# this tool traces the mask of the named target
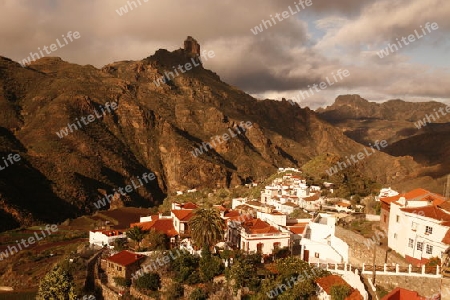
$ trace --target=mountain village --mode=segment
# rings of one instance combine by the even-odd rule
[[[220,215],[225,225],[223,239],[212,248],[215,255],[228,251],[237,251],[248,254],[260,254],[262,266],[268,268],[282,257],[297,257],[312,266],[329,272],[327,276],[315,279],[317,299],[331,299],[331,286],[340,284],[350,287],[351,293],[344,299],[393,299],[401,300],[428,299],[450,299],[450,267],[448,258],[450,242],[450,204],[444,196],[418,188],[401,194],[389,188],[383,188],[375,198],[380,210],[380,215],[363,213],[365,205],[353,205],[349,200],[322,196],[323,189],[327,190],[327,195],[333,195],[333,183],[326,182],[323,187],[307,184],[300,170],[293,168],[279,168],[278,177],[262,188],[260,198],[233,198],[230,207],[223,205],[212,206]],[[182,253],[201,256],[202,250],[192,242],[190,223],[200,206],[191,202],[182,203],[172,202],[170,212],[142,216],[129,224],[128,228],[122,228],[109,224],[89,232],[89,242],[91,246],[101,250],[95,268],[95,283],[101,288],[105,299],[118,299],[128,288],[119,285],[112,278],[121,277],[128,281],[134,281],[147,272],[161,268]],[[126,239],[126,232],[133,229],[148,232],[156,232],[168,238],[170,255],[156,262],[152,256],[155,251],[137,252],[131,248],[120,251],[114,248],[118,241]],[[361,264],[352,264],[352,247],[336,235],[336,228],[349,220],[359,220],[371,222],[377,225],[372,237],[365,238],[364,242],[367,261]],[[394,288],[381,298],[376,293],[377,280],[384,278],[409,278],[414,281],[426,278],[438,282],[439,290],[429,295],[420,295],[417,291],[399,287]],[[385,264],[375,264],[375,249],[380,247],[387,249]],[[394,253],[405,263],[395,264],[387,262],[388,251]],[[135,288],[131,287],[131,294],[140,299],[148,299]],[[227,269],[233,265],[233,258],[226,259],[221,255],[224,264]],[[277,293],[282,293],[290,287],[284,285]],[[247,184],[248,188],[256,187],[258,183]],[[218,276],[213,280],[225,280],[224,276]],[[195,189],[185,193],[196,193]],[[177,195],[184,195],[181,190]]]

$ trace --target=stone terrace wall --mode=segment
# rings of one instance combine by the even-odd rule
[[[396,287],[399,287],[411,290],[416,291],[422,296],[428,297],[440,292],[440,278],[422,278],[418,281],[419,278],[415,277],[403,276],[392,276],[380,275],[376,274],[376,285],[380,285],[389,291],[390,291]],[[371,279],[373,277],[369,275],[365,275],[363,276]]]

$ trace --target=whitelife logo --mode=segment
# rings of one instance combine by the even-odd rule
[[[291,8],[291,6],[288,7],[289,11],[284,11],[280,14],[281,13],[276,13],[275,16],[279,22],[280,22],[298,13],[303,9],[312,5],[312,0],[301,0],[297,2],[293,2],[297,10],[296,11]],[[253,34],[256,35],[263,32],[265,28],[266,29],[267,29],[272,26],[278,24],[272,15],[270,15],[272,22],[269,20],[260,20],[263,22],[259,24],[261,25],[255,26],[256,27],[250,29]],[[301,8],[299,6],[300,4]],[[282,18],[279,17],[281,16]],[[272,24],[273,21],[273,25]]]
[[[360,152],[357,155],[351,154],[349,159],[347,155],[346,157],[346,161],[348,165],[344,162],[339,162],[334,166],[330,167],[330,169],[326,170],[326,173],[330,176],[339,172],[338,167],[342,170],[352,165],[352,162],[355,164],[367,157],[371,156],[375,151],[374,146],[379,152],[380,150],[380,146],[384,148],[388,146],[388,144],[386,140],[382,140],[380,143],[377,139],[373,146],[369,143],[372,153],[371,153],[365,148],[362,150],[366,153]],[[354,159],[358,157],[358,160]],[[350,159],[352,160],[351,162]]]
[[[57,232],[58,228],[56,224],[51,225],[47,224],[45,227],[45,229],[48,234],[48,236],[43,229],[42,231],[41,229],[42,237],[39,236],[37,232],[34,232],[34,237],[30,235],[27,240],[23,239],[21,239],[20,243],[17,239],[16,241],[16,246],[8,246],[6,251],[2,252],[0,252],[0,261],[9,257],[9,256],[17,253],[25,248],[27,248],[31,245],[32,245],[38,241],[42,240],[53,233]],[[22,247],[23,244],[23,249]],[[18,247],[19,249],[16,248]]]
[[[414,124],[418,130],[419,129],[426,126],[428,123],[432,123],[431,119],[433,119],[433,122],[436,122],[439,118],[440,120],[440,116],[438,112],[440,112],[442,116],[446,116],[448,112],[449,114],[450,112],[450,105],[449,105],[445,107],[440,107],[437,112],[435,108],[434,110],[434,114],[427,114],[423,120],[420,120],[414,123]],[[443,111],[445,110],[446,112]]]
[[[299,93],[295,96],[292,98],[296,101],[288,100],[291,104],[292,105],[299,102],[303,99],[304,100],[309,97],[313,96],[316,93],[318,93],[324,90],[333,85],[341,80],[350,76],[350,74],[349,70],[345,69],[344,70],[340,69],[336,71],[335,75],[333,71],[331,74],[332,78],[332,81],[328,76],[324,78],[327,82],[323,81],[318,84],[313,84],[312,86],[308,85],[309,91],[308,90],[304,91],[299,91]],[[302,97],[302,98],[301,100],[300,97]]]
[[[127,1],[127,5],[124,6],[119,8],[120,9],[116,9],[116,11],[119,16],[123,16],[123,15],[128,13],[128,6],[132,12],[133,9],[135,8],[138,8],[138,4],[135,2],[137,1],[139,4],[139,6],[142,6],[141,0],[136,0],[136,1]],[[149,2],[149,0],[142,0],[145,3]],[[133,8],[133,4],[134,6],[134,8]]]
[[[3,165],[0,161],[0,171],[1,171],[12,165],[16,162],[18,162],[22,159],[21,158],[19,154],[14,154],[10,153],[10,155],[9,153],[6,159],[4,158],[6,157],[2,157]]]
[[[131,184],[124,187],[120,187],[117,189],[119,193],[123,196],[125,196],[129,193],[134,192],[132,191],[136,190],[144,185],[143,180],[146,184],[153,180],[157,178],[156,177],[154,173],[145,173],[140,176],[137,176],[137,179],[140,184],[141,185],[137,185],[135,181],[131,178]],[[98,209],[102,208],[102,207],[106,206],[106,202],[111,203],[112,199],[114,199],[114,195],[116,193],[116,189],[112,189],[114,194],[106,194],[107,195],[96,202],[94,202],[94,206]],[[142,181],[141,179],[142,176]]]
[[[189,62],[183,65],[179,64],[176,68],[176,66],[171,67],[174,69],[175,75],[173,72],[169,71],[170,72],[165,71],[163,76],[160,77],[153,81],[154,84],[158,87],[162,84],[164,84],[171,80],[180,75],[178,72],[179,69],[182,74],[183,74],[190,70],[194,67],[200,66],[201,64],[200,62],[196,62],[196,58],[191,58],[192,64]],[[211,51],[203,50],[201,56],[203,58],[201,62],[206,61],[210,58],[216,57],[214,51],[210,50]],[[182,68],[184,67],[185,69]]]
[[[101,112],[103,114],[98,114],[97,110],[94,109],[94,114],[89,115],[86,117],[84,116],[80,118],[83,124],[86,125],[95,121],[95,117],[97,117],[97,119],[101,119],[107,112],[110,113],[118,108],[116,102],[106,102],[105,105],[106,111],[104,110],[102,106],[100,106]],[[57,136],[61,139],[69,134],[69,129],[71,134],[75,131],[73,130],[78,130],[82,128],[80,121],[76,117],[75,123],[68,123],[67,127],[65,127],[58,132],[56,132]],[[77,126],[76,124],[78,124],[78,128]]]
[[[419,35],[421,34],[417,30],[413,30],[415,34],[410,34],[407,38],[402,36],[401,41],[402,41],[404,46],[408,46],[411,43],[415,42],[417,37],[417,40],[427,35],[427,31],[431,34],[431,30],[437,30],[439,27],[437,23],[435,22],[430,24],[430,22],[425,23],[426,32],[422,25],[420,27],[422,30],[423,35]],[[403,47],[402,44],[398,38],[396,38],[397,42],[397,44],[390,44],[389,42],[388,46],[377,53],[380,58],[383,58],[397,51]]]
[[[217,146],[216,141],[220,144],[221,144],[227,141],[231,138],[233,138],[239,135],[240,134],[244,134],[246,130],[250,129],[253,125],[249,120],[245,124],[242,120],[239,126],[232,128],[236,130],[234,131],[230,128],[228,129],[229,135],[226,133],[221,136],[219,135],[212,137],[211,138],[211,142],[212,143],[204,142],[198,147],[194,148],[194,151],[190,151],[194,157],[198,157],[199,155],[204,154],[203,149],[207,152]]]
[[[30,52],[30,56],[29,56],[21,61],[20,64],[23,68],[24,67],[32,62],[30,61],[35,61],[41,58],[46,56],[43,52],[44,50],[47,55],[48,55],[69,44],[70,43],[66,40],[69,39],[71,43],[72,42],[77,39],[81,38],[80,32],[76,31],[72,33],[72,31],[69,31],[66,37],[63,33],[62,37],[65,43],[65,44],[61,43],[58,37],[56,40],[56,44],[51,44],[48,48],[45,44],[42,50],[38,46],[38,51],[41,55],[37,53]]]

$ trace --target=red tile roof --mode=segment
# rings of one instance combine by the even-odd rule
[[[185,203],[183,206],[182,205],[183,209],[197,209],[198,207],[197,205],[191,202],[187,202],[189,203]]]
[[[242,225],[246,232],[251,234],[270,233],[280,233],[280,231],[266,222],[261,220],[258,218],[246,222]]]
[[[401,288],[397,287],[387,295],[382,298],[381,300],[424,300],[427,298],[419,296],[417,292],[408,290]]]
[[[425,258],[418,259],[407,255],[405,255],[405,260],[412,265],[417,266],[419,266],[427,264],[429,261],[429,259]]]
[[[330,275],[325,277],[324,277],[317,279],[316,278],[316,283],[329,295],[331,294],[331,290],[332,286],[337,285],[344,285],[349,287],[352,289],[352,293],[347,297],[346,296],[345,300],[362,300],[363,298],[361,294],[360,294],[358,290],[351,288],[351,286],[343,279],[340,276],[336,275]]]
[[[161,219],[155,218],[148,222],[136,223],[130,224],[130,228],[136,226],[140,227],[144,230],[148,230],[148,231],[152,230],[152,229],[157,231],[158,232],[163,233],[170,237],[176,236],[179,234],[175,229],[173,225],[173,219],[171,218],[167,218]]]
[[[396,201],[400,199],[400,197],[404,197],[407,201],[432,201],[434,206],[435,205],[439,205],[445,202],[445,197],[441,196],[443,195],[436,194],[424,189],[419,188],[410,191],[406,193],[400,194],[395,196],[389,197],[380,198],[380,201],[384,202],[388,204]]]
[[[431,218],[440,221],[446,221],[446,222],[450,221],[450,213],[447,212],[433,205],[429,205],[429,206],[410,208],[402,208],[401,210],[405,212],[412,213],[417,215],[421,215],[425,217]]]
[[[343,207],[347,207],[351,206],[351,204],[343,202],[338,202],[336,205]]]
[[[107,260],[115,263],[125,267],[138,261],[145,258],[145,256],[144,255],[136,254],[126,250],[124,250],[106,259]]]
[[[392,202],[398,201],[401,196],[399,193],[399,195],[388,197],[386,197],[380,198],[380,201],[385,202],[383,203],[390,204]]]
[[[193,216],[194,215],[193,210],[189,210],[182,209],[178,210],[172,210],[172,212],[175,216],[175,217],[181,221],[186,222],[190,220]]]
[[[415,189],[405,194],[404,195],[405,199],[409,201],[433,201],[433,205],[438,205],[445,201],[445,199],[442,195],[436,194],[424,189],[418,188],[420,189]]]
[[[303,224],[305,225],[295,226],[288,226],[288,228],[292,233],[297,234],[303,234],[304,230],[305,229],[307,224]]]
[[[442,243],[444,243],[448,245],[450,245],[450,228],[446,233],[446,234],[442,240]]]
[[[306,201],[314,201],[319,200],[320,196],[320,193],[317,193],[313,195],[308,197],[303,197],[303,200]]]

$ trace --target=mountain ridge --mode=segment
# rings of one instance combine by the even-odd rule
[[[158,86],[153,82],[178,64],[190,62],[195,53],[180,49],[172,52],[160,49],[153,55],[138,61],[122,61],[109,64],[100,69],[88,65],[82,66],[65,62],[59,58],[42,58],[23,68],[16,62],[0,57],[0,125],[0,153],[19,152],[24,164],[4,171],[14,173],[12,179],[0,171],[0,199],[4,205],[0,212],[11,217],[18,224],[30,224],[38,222],[61,221],[68,217],[96,211],[92,204],[103,196],[98,190],[110,191],[116,187],[130,184],[130,179],[145,172],[154,172],[156,180],[123,197],[132,206],[156,206],[170,193],[190,188],[227,188],[263,178],[283,166],[299,167],[318,155],[327,152],[342,156],[358,153],[362,146],[343,135],[340,130],[319,118],[313,110],[293,106],[287,101],[259,100],[221,81],[219,76],[201,65]],[[418,174],[417,165],[408,157],[395,158],[383,153],[376,153],[373,157],[359,166],[363,175],[388,184],[407,180]],[[236,137],[198,157],[194,157],[190,151],[213,137],[227,132],[242,121],[250,121],[253,125],[246,133]],[[88,115],[107,102],[116,102],[118,106],[116,110],[60,139],[55,133],[78,118]],[[34,191],[46,190],[49,203],[45,208],[29,200],[38,193],[26,190],[21,191],[15,180],[30,181],[23,165],[32,168],[39,176]],[[53,215],[43,213],[53,207],[58,208]],[[12,228],[6,222],[0,224],[0,229]],[[396,168],[381,168],[385,163]],[[8,189],[14,182],[15,190]]]

